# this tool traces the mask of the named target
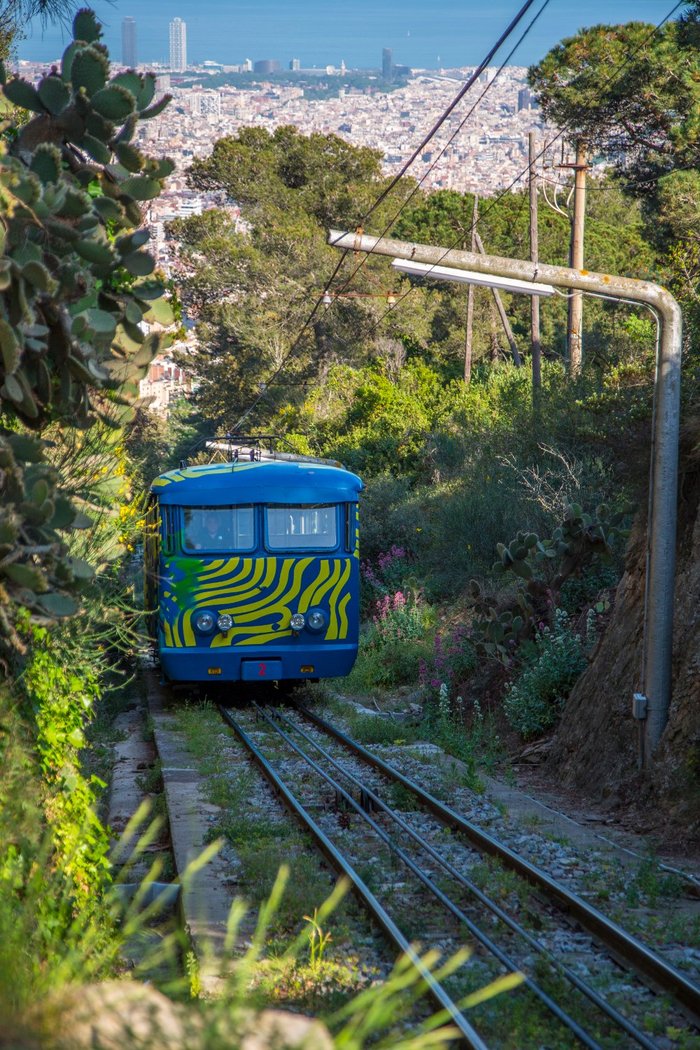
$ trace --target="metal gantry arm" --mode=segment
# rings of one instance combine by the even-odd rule
[[[648,762],[660,739],[667,723],[671,697],[672,645],[678,474],[678,455],[682,337],[682,316],[679,304],[667,290],[655,283],[557,266],[414,243],[331,229],[327,242],[338,249],[384,255],[432,265],[450,266],[483,274],[551,285],[646,305],[656,313],[661,328],[656,379],[656,408],[652,438],[652,458],[647,585],[647,628],[645,633],[642,689],[646,702],[643,763]]]

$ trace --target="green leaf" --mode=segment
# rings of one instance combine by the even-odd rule
[[[122,223],[125,217],[123,209],[118,202],[108,197],[103,196],[94,199],[93,206],[103,220],[113,222]]]
[[[51,292],[55,290],[56,283],[46,267],[41,262],[31,261],[22,268],[22,277],[40,291]]]
[[[41,182],[45,185],[57,182],[61,176],[62,166],[60,153],[55,145],[47,143],[41,143],[34,152],[30,164],[30,170],[37,175]]]
[[[91,101],[93,108],[102,116],[114,123],[120,123],[133,113],[137,104],[133,94],[124,87],[113,82],[93,95]]]
[[[83,42],[73,41],[63,53],[61,65],[61,78],[67,85],[71,80],[72,67],[75,57],[84,46]]]
[[[156,78],[155,74],[148,72],[141,79],[140,89],[136,97],[137,108],[142,111],[151,104],[155,94],[156,84]]]
[[[125,303],[124,311],[126,320],[132,324],[137,325],[141,323],[144,311],[136,301],[130,299]]]
[[[143,228],[123,237],[119,238],[116,243],[117,250],[123,255],[129,254],[146,244],[150,238],[150,234],[148,230]]]
[[[169,300],[162,298],[152,302],[148,311],[143,318],[149,323],[156,323],[166,327],[175,323],[175,315],[171,304]]]
[[[128,143],[118,141],[115,145],[114,151],[119,161],[127,171],[134,173],[138,172],[143,168],[145,161],[144,155],[135,147]]]
[[[141,120],[151,119],[161,114],[165,109],[172,99],[172,95],[166,94],[154,105],[147,109],[141,110],[139,114]]]
[[[68,498],[58,495],[55,501],[54,515],[48,524],[52,529],[61,529],[69,527],[73,522],[76,516],[76,510]]]
[[[0,396],[11,401],[16,405],[20,405],[25,397],[21,386],[14,375],[6,375],[4,383],[0,390]]]
[[[31,498],[32,502],[39,506],[45,502],[48,499],[50,492],[49,484],[45,478],[39,478],[33,483],[31,490]]]
[[[117,136],[115,142],[130,142],[136,129],[138,121],[138,117],[137,114],[133,114],[127,118],[121,130]]]
[[[74,246],[76,252],[83,258],[90,262],[100,265],[108,266],[113,264],[116,261],[111,248],[106,242],[97,240],[78,240]]]
[[[36,592],[46,591],[48,587],[46,576],[38,567],[34,566],[19,564],[15,562],[4,566],[2,570],[6,577],[22,587],[27,587]]]
[[[89,97],[101,90],[105,85],[109,72],[109,63],[103,54],[94,48],[88,47],[77,51],[73,59],[71,71],[71,79],[74,91],[84,88]]]
[[[137,98],[142,88],[142,79],[140,75],[131,69],[120,73],[113,77],[110,81],[110,85],[116,85],[124,88],[135,98]]]
[[[4,85],[3,92],[8,101],[15,105],[25,109],[40,113],[45,112],[40,96],[34,87],[26,81],[17,77],[9,81]]]
[[[49,75],[41,80],[38,86],[38,95],[44,107],[53,115],[57,115],[61,113],[69,103],[71,96],[70,90],[65,83],[62,78],[56,75]]]
[[[116,319],[109,312],[95,308],[86,310],[84,315],[90,328],[99,335],[104,335],[113,336],[116,329]]]
[[[50,616],[59,617],[64,617],[73,615],[77,612],[79,607],[77,602],[73,597],[56,592],[42,594],[38,599],[39,604]]]
[[[115,125],[94,110],[92,110],[87,116],[85,123],[85,128],[86,132],[105,144],[109,144],[115,132]]]
[[[21,354],[21,348],[14,329],[5,319],[0,318],[0,351],[2,358],[4,370],[7,377],[13,373],[19,365]]]
[[[77,41],[83,41],[90,43],[100,40],[102,33],[101,27],[95,15],[94,11],[89,8],[82,8],[76,14],[73,23],[73,38]]]
[[[73,574],[76,579],[85,581],[93,578],[94,574],[94,568],[85,560],[75,557],[71,557],[66,560]]]
[[[123,194],[127,194],[138,201],[144,201],[151,200],[159,196],[162,190],[161,183],[156,179],[150,178],[146,176],[131,176],[122,182],[120,188]]]
[[[4,438],[10,446],[15,456],[22,461],[32,463],[37,463],[43,461],[43,443],[38,439],[25,434],[7,433]]]
[[[165,287],[161,281],[155,280],[147,280],[134,283],[132,288],[132,292],[138,299],[145,300],[153,300],[161,297],[165,291]]]
[[[171,158],[166,157],[158,159],[157,166],[155,173],[155,177],[162,180],[172,174],[176,166],[174,161]]]
[[[149,335],[144,341],[139,350],[129,358],[129,364],[139,367],[145,367],[149,365],[160,349],[160,339],[156,333]]]
[[[110,149],[101,141],[87,132],[83,137],[80,144],[89,154],[96,161],[101,164],[107,164],[111,161],[112,155]]]
[[[122,265],[126,268],[128,272],[134,276],[146,276],[152,273],[155,268],[155,261],[150,253],[138,251],[129,254],[122,259]]]

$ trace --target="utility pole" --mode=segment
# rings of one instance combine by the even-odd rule
[[[464,383],[469,385],[471,378],[474,300],[475,289],[471,283],[468,288],[465,342],[464,373]],[[474,194],[474,198],[471,228],[471,238],[470,249],[473,254],[476,250],[476,227],[478,219],[478,195]]]
[[[530,257],[533,264],[538,264],[538,208],[536,162],[536,141],[535,132],[531,131],[529,135],[529,192],[530,214]],[[538,296],[531,296],[531,343],[533,396],[541,388],[541,349],[540,326],[540,301]]]
[[[574,165],[562,165],[562,167],[573,167],[575,174],[574,207],[572,226],[570,265],[572,269],[582,271],[584,266],[584,234],[586,191],[587,153],[586,146],[581,139],[576,142],[576,160]],[[567,335],[570,374],[575,377],[580,373],[582,362],[582,315],[583,299],[581,291],[573,290],[569,301]]]
[[[491,289],[494,300],[507,340],[509,344],[515,365],[518,367],[522,366],[522,359],[519,353],[513,332],[509,321],[499,292],[495,287]],[[477,232],[475,232],[476,245],[481,255],[486,255],[482,240]]]

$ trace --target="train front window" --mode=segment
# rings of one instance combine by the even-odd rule
[[[319,550],[334,549],[337,545],[337,510],[336,505],[271,505],[265,508],[267,545],[270,550],[310,549]]]
[[[254,510],[252,504],[241,506],[207,507],[197,507],[183,508],[184,522],[184,549],[190,551],[250,551],[255,545]]]

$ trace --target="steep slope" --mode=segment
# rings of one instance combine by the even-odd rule
[[[700,837],[700,462],[699,421],[685,432],[680,483],[674,635],[673,690],[669,721],[651,769],[643,774],[637,769],[638,727],[631,715],[632,693],[638,688],[642,654],[645,520],[637,523],[628,547],[625,572],[617,591],[614,612],[589,666],[570,695],[547,765],[549,771],[595,800],[635,807],[640,827],[660,830],[669,821],[683,825],[688,839]]]

